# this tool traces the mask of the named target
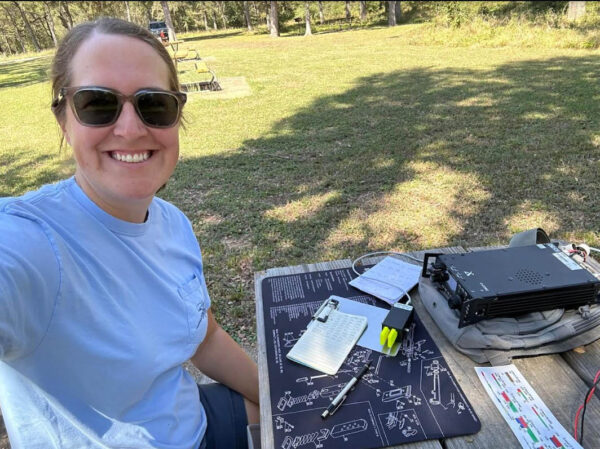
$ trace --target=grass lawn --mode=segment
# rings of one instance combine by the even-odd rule
[[[413,26],[377,28],[274,39],[264,35],[247,35],[239,31],[183,36],[189,48],[196,48],[220,77],[245,77],[253,93],[247,97],[221,99],[192,93],[186,108],[186,130],[182,132],[181,160],[170,183],[160,195],[180,207],[191,219],[205,258],[206,276],[218,320],[240,341],[250,343],[254,338],[253,273],[266,268],[357,256],[375,250],[411,250],[450,245],[480,245],[506,243],[512,233],[540,225],[554,237],[600,246],[600,126],[600,61],[597,50],[459,47],[418,45]],[[50,95],[45,73],[51,59],[45,58],[0,64],[0,98],[4,111],[0,126],[0,196],[16,195],[69,175],[74,169],[67,150],[59,151],[59,135],[49,109]]]

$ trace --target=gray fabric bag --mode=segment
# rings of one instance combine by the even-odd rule
[[[581,307],[577,310],[554,309],[549,311],[530,313],[515,317],[505,317],[486,320],[460,328],[458,311],[450,309],[446,299],[437,289],[431,279],[421,277],[419,284],[419,293],[423,304],[441,330],[458,351],[462,352],[478,363],[488,362],[494,365],[502,365],[510,363],[513,357],[540,355],[567,351],[579,346],[586,345],[600,338],[600,309],[598,305]],[[546,243],[550,241],[544,231],[538,228],[516,234],[511,241],[510,246],[521,246],[529,244]]]

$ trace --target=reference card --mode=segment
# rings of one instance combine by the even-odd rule
[[[528,449],[552,448],[583,449],[570,434],[566,431],[515,366],[511,365],[492,367],[474,367],[485,389],[519,441],[522,447]]]

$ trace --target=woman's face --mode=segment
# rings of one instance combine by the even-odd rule
[[[117,218],[134,222],[144,222],[147,209],[155,193],[168,179],[174,170],[179,154],[178,124],[170,128],[162,129],[149,127],[143,124],[131,102],[125,102],[119,117],[113,125],[102,127],[90,127],[80,124],[75,117],[69,105],[65,109],[65,119],[61,125],[66,139],[73,149],[76,162],[76,180],[85,193],[100,207]],[[70,64],[72,86],[99,86],[113,89],[129,96],[142,88],[156,88],[169,90],[169,72],[166,64],[150,45],[132,37],[104,34],[94,34],[79,47]],[[138,162],[128,162],[124,159],[133,159]]]

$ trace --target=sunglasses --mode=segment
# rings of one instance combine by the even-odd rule
[[[116,122],[122,110],[123,105],[127,100],[132,103],[141,121],[147,126],[155,128],[168,128],[174,126],[179,120],[183,106],[186,102],[188,96],[184,93],[154,89],[141,89],[131,95],[125,95],[113,89],[93,86],[83,86],[81,87],[64,87],[60,89],[58,98],[53,101],[52,108],[56,109],[62,100],[70,96],[72,110],[78,122],[85,126],[96,127],[110,126]]]

